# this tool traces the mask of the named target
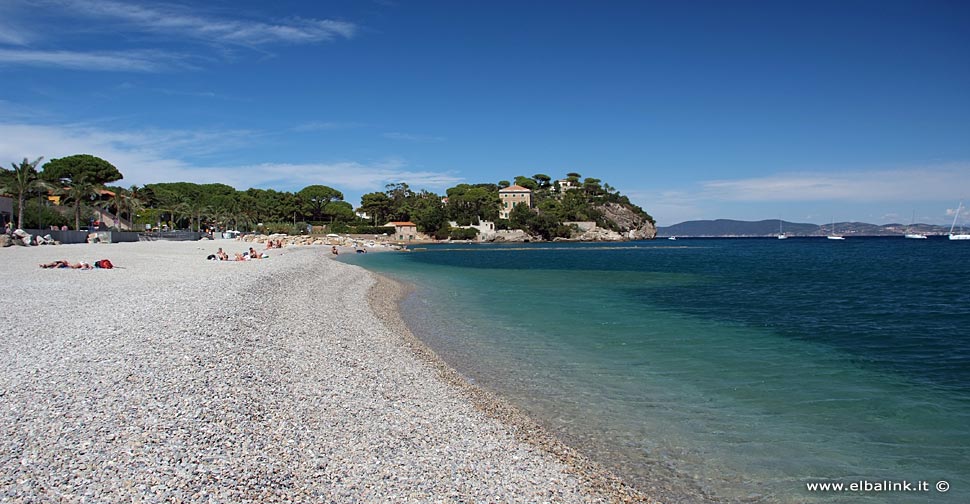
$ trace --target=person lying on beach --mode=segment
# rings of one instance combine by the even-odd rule
[[[225,261],[229,260],[228,254],[225,253],[221,247],[219,247],[216,253],[208,255],[206,260],[212,260]]]
[[[71,264],[66,260],[56,260],[52,262],[44,264],[39,264],[40,267],[45,269],[58,268],[83,269],[92,269],[91,265],[83,261],[81,261],[75,264]]]
[[[247,260],[247,255],[241,254],[243,253],[235,253],[235,261],[243,261]]]

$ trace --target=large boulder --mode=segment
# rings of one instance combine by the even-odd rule
[[[515,229],[511,230],[499,230],[486,241],[495,242],[510,242],[517,243],[535,241],[537,240],[524,231],[522,230]]]
[[[21,229],[16,229],[13,233],[13,238],[14,244],[22,246],[28,246],[32,245],[32,235],[28,233]]]
[[[1,234],[3,235],[0,235],[0,247],[4,247],[2,248],[8,247],[14,245],[13,240],[10,235],[5,234]]]
[[[655,225],[648,220],[644,215],[624,205],[617,203],[609,202],[595,208],[602,213],[604,217],[614,223],[624,239],[636,240],[647,239],[653,239],[656,235],[657,231]]]

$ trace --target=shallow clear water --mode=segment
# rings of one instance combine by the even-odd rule
[[[933,240],[884,239],[823,240],[686,240],[609,245],[569,244],[431,246],[418,252],[357,255],[345,260],[417,285],[417,292],[403,304],[404,316],[414,332],[470,380],[501,394],[567,441],[639,485],[665,495],[706,493],[724,498],[790,502],[910,502],[914,501],[965,502],[970,498],[970,244]],[[931,493],[808,493],[804,484],[817,481],[929,481]],[[951,489],[943,495],[932,489],[938,480],[948,480]]]

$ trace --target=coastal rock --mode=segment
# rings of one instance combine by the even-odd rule
[[[531,236],[523,230],[500,230],[495,232],[494,236],[491,236],[485,241],[499,243],[505,242],[514,243],[518,243],[534,241],[539,241],[539,239]]]
[[[12,239],[14,244],[22,246],[30,246],[32,243],[32,237],[33,236],[21,229],[16,229],[13,233],[13,237]]]
[[[596,209],[602,213],[605,218],[614,223],[621,234],[624,235],[624,239],[638,240],[645,239],[653,239],[656,235],[656,226],[640,214],[627,206],[611,202],[596,207]]]
[[[569,240],[582,241],[623,241],[629,238],[615,231],[598,227],[599,226],[594,226],[575,235]]]
[[[13,241],[11,237],[9,235],[3,234],[5,235],[0,235],[0,247],[8,247],[13,245]]]

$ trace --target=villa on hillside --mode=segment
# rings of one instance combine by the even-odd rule
[[[532,192],[530,189],[516,185],[499,190],[499,196],[501,201],[500,214],[500,218],[504,219],[508,219],[513,208],[518,204],[524,203],[530,208],[532,208]]]
[[[579,184],[574,182],[569,179],[559,179],[556,184],[558,187],[560,192],[564,192],[570,190],[577,189],[581,188]]]
[[[411,241],[415,239],[417,235],[416,224],[409,221],[399,221],[395,222],[388,222],[384,227],[394,227],[395,230],[393,239],[399,241]]]

